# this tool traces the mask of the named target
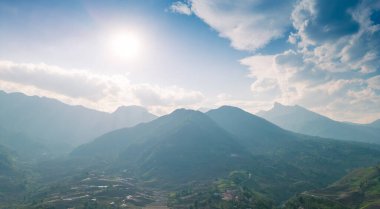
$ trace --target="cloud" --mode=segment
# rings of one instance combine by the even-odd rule
[[[272,40],[282,37],[284,34],[291,26],[290,15],[295,0],[285,0],[281,1],[273,0],[245,0],[239,1],[217,0],[190,0],[191,10],[193,13],[218,32],[220,36],[231,40],[231,44],[235,49],[243,50],[254,51],[265,46],[267,44]],[[175,2],[170,8],[184,8],[187,4],[179,2]],[[190,14],[190,11],[186,10],[186,14]]]
[[[101,76],[88,73],[84,71],[67,71],[61,68],[54,66],[50,66],[43,63],[39,64],[20,64],[8,61],[0,61],[0,79],[11,82],[34,86],[34,87],[48,90],[59,94],[63,94],[75,98],[84,97],[95,101],[103,97],[108,93],[111,93],[112,86],[110,86],[106,78]]]
[[[191,107],[200,103],[204,98],[203,94],[198,91],[188,90],[175,86],[163,87],[150,84],[131,84],[128,78],[124,75],[106,75],[96,74],[83,70],[70,70],[45,64],[19,63],[8,61],[0,60],[0,89],[8,91],[20,91],[29,95],[35,95],[55,98],[70,104],[81,105],[100,110],[111,111],[121,105],[142,105],[150,109],[164,111],[170,111],[179,107]]]
[[[235,49],[253,52],[259,48],[263,48],[273,40],[288,35],[288,41],[293,47],[277,54],[257,54],[241,59],[240,63],[247,66],[249,70],[248,76],[254,80],[251,85],[252,99],[256,102],[223,99],[228,102],[245,106],[249,103],[264,107],[270,102],[278,101],[287,104],[300,104],[340,120],[369,121],[380,117],[379,89],[380,59],[380,20],[375,18],[380,11],[380,2],[369,0],[356,0],[338,1],[320,0],[278,1],[248,0],[238,1],[216,0],[189,0],[187,5],[191,5],[192,12],[212,28],[218,32],[220,36],[229,39]]]
[[[294,27],[298,30],[298,35],[300,35],[304,41],[307,41],[311,43],[320,42],[333,41],[347,35],[351,35],[359,31],[359,23],[355,21],[352,15],[353,8],[357,6],[359,2],[358,0],[347,0],[343,2],[326,0],[301,0],[292,12],[292,18]]]
[[[158,86],[147,84],[142,84],[133,86],[132,91],[136,96],[139,100],[142,105],[147,106],[168,106],[187,105],[196,104],[202,101],[204,97],[202,93],[198,91],[188,91],[182,88],[175,86],[168,87],[164,89]]]
[[[372,77],[367,80],[369,87],[373,89],[380,90],[380,75],[378,75],[373,77]]]
[[[256,79],[251,86],[252,93],[255,99],[262,101],[276,101],[287,104],[299,104],[332,117],[339,120],[348,120],[360,122],[365,122],[373,120],[380,117],[380,76],[378,75],[367,78],[362,72],[351,72],[347,73],[326,71],[322,69],[312,60],[304,60],[304,62],[299,62],[303,55],[293,51],[286,51],[284,53],[272,56],[266,56],[263,62],[263,56],[253,56],[242,60],[242,63],[250,67],[250,75],[254,75]],[[266,71],[261,70],[266,68]]]
[[[178,1],[176,2],[174,2],[170,7],[170,11],[174,13],[184,14],[185,15],[191,15],[192,13],[190,6],[186,3]]]

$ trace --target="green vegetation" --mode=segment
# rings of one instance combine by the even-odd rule
[[[270,209],[275,208],[274,203],[260,194],[243,185],[245,181],[247,181],[250,176],[248,172],[242,171],[234,171],[230,173],[229,178],[225,179],[220,179],[207,185],[195,186],[176,192],[171,193],[169,197],[168,206],[175,208],[203,208],[207,209],[216,208],[226,209],[231,208],[243,208],[266,209]]]
[[[337,202],[326,199],[322,199],[322,198],[305,195],[297,195],[297,196],[288,201],[284,207],[284,209],[296,209],[300,208],[315,209],[325,209],[323,208],[330,209],[349,209],[349,207],[347,207]]]
[[[374,167],[364,168],[355,170],[344,177],[340,180],[326,188],[307,192],[290,200],[286,205],[286,208],[296,208],[300,206],[307,208],[341,208],[356,209],[354,208],[367,209],[380,207],[380,165]]]
[[[14,159],[9,151],[4,147],[0,146],[0,202],[9,201],[17,201],[21,197],[25,189],[25,183],[26,179],[24,177],[16,167],[15,169]]]

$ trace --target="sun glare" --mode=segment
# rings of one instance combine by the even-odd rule
[[[128,32],[122,31],[124,32],[120,32],[112,34],[109,41],[112,54],[116,57],[125,60],[136,60],[139,56],[141,53],[142,48],[142,44],[140,38],[136,33]]]

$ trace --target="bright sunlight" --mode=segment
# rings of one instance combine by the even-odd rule
[[[120,59],[126,60],[128,61],[132,61],[137,59],[141,53],[142,49],[142,44],[140,38],[137,34],[137,33],[126,31],[121,31],[114,33],[110,36],[109,41],[109,45],[112,55]]]

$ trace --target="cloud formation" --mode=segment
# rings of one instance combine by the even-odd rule
[[[4,60],[0,60],[0,89],[8,91],[20,91],[27,94],[43,96],[59,99],[70,104],[80,104],[88,107],[107,111],[111,111],[122,105],[142,105],[150,109],[160,111],[163,113],[170,111],[178,107],[191,107],[201,102],[204,98],[203,94],[199,91],[187,90],[176,86],[162,87],[156,85],[146,84],[131,84],[128,78],[124,75],[114,75],[110,76],[92,73],[84,70],[70,70],[45,64],[19,63]]]
[[[170,11],[174,13],[177,13],[187,15],[191,15],[192,13],[190,6],[186,3],[185,2],[177,1],[178,2],[174,2],[170,7]]]
[[[219,33],[221,37],[230,39],[232,47],[242,50],[254,51],[265,46],[267,44],[272,40],[282,37],[284,34],[291,26],[290,16],[294,0],[284,0],[280,1],[274,0],[243,0],[239,1],[217,0],[191,0],[191,11]]]
[[[258,49],[264,47],[273,40],[285,36],[293,47],[280,53],[257,54],[241,59],[240,63],[249,67],[249,75],[253,80],[251,87],[254,100],[259,101],[264,104],[276,101],[288,104],[298,104],[340,120],[348,120],[360,122],[367,122],[380,118],[380,21],[378,17],[380,12],[380,1],[358,0],[337,1],[323,0],[277,1],[251,0],[239,1],[191,0],[191,8],[194,13],[223,37],[228,38],[235,49],[253,52]]]

